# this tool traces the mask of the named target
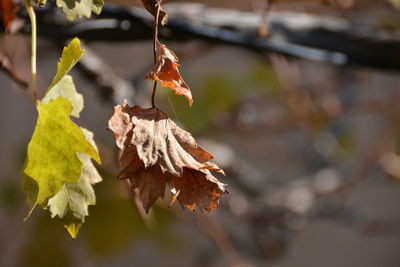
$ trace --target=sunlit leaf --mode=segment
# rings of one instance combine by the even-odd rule
[[[170,204],[177,200],[182,206],[194,211],[195,209],[209,211],[215,210],[219,202],[219,198],[228,193],[224,184],[220,182],[212,175],[211,171],[224,173],[217,165],[211,162],[212,155],[197,145],[193,137],[187,132],[180,128],[161,111],[156,108],[145,109],[138,106],[129,107],[125,101],[123,106],[116,106],[114,113],[109,122],[109,128],[114,132],[117,145],[122,151],[120,162],[121,167],[118,179],[128,179],[131,190],[139,189],[139,197],[142,202],[144,209],[148,212],[150,208],[158,198],[163,198],[167,184],[171,189],[172,197]]]
[[[75,183],[79,181],[82,170],[82,162],[78,157],[77,152],[81,152],[86,154],[100,163],[100,159],[96,150],[85,137],[82,131],[70,118],[72,107],[71,103],[63,97],[59,97],[46,104],[38,104],[37,108],[38,112],[38,118],[34,133],[28,147],[28,152],[26,166],[23,172],[35,181],[38,187],[36,201],[32,201],[33,205],[38,204],[42,205],[60,191],[65,183]],[[25,190],[32,191],[31,189],[25,187]]]
[[[27,203],[30,208],[28,218],[36,204],[49,209],[52,217],[58,217],[63,223],[73,238],[75,238],[88,213],[88,205],[95,205],[95,195],[92,185],[102,180],[91,161],[91,157],[100,163],[99,155],[91,132],[78,126],[71,120],[70,116],[78,117],[83,108],[83,96],[76,91],[72,77],[67,74],[82,56],[84,51],[80,47],[79,40],[75,38],[63,51],[62,56],[58,64],[58,70],[44,98],[37,104],[38,118],[32,138],[28,146],[27,158],[24,167],[23,188],[27,196]]]
[[[71,115],[78,118],[80,113],[83,109],[84,103],[83,96],[77,92],[75,87],[73,81],[72,77],[66,74],[59,82],[55,84],[51,90],[46,93],[45,97],[41,101],[41,103],[46,104],[52,99],[55,99],[61,96],[67,99],[71,102],[73,109]]]
[[[101,11],[104,4],[103,0],[56,0],[56,3],[58,7],[60,7],[66,16],[67,20],[71,21],[76,19],[78,18],[85,17],[89,18],[90,17],[92,12],[96,14],[100,14]]]
[[[90,157],[80,152],[77,152],[79,158],[83,164],[81,176],[77,183],[65,183],[62,189],[53,197],[48,201],[48,205],[52,217],[59,217],[73,238],[75,238],[81,225],[85,222],[85,216],[88,216],[88,205],[95,205],[96,201],[95,194],[92,185],[101,181],[101,178],[99,174],[91,161]],[[93,134],[89,131],[82,128],[83,131],[87,140],[96,148],[93,138]]]
[[[153,67],[150,72],[146,77],[146,79],[153,80],[161,82],[162,86],[174,90],[176,95],[184,95],[187,99],[191,106],[193,102],[192,94],[189,87],[185,82],[181,76],[178,69],[179,65],[179,60],[177,56],[162,43],[159,47],[160,50],[157,62]]]
[[[57,68],[57,72],[48,90],[49,91],[65,76],[80,59],[83,55],[84,54],[84,50],[80,48],[80,42],[78,38],[74,38],[70,43],[70,44],[63,49],[62,55],[58,63]]]

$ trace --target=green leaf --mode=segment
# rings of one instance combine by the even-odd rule
[[[57,6],[61,8],[64,13],[65,13],[67,20],[71,21],[76,19],[78,18],[85,17],[89,18],[90,17],[92,12],[96,14],[100,14],[102,7],[104,4],[103,0],[56,0],[56,2]]]
[[[79,118],[79,114],[83,109],[84,103],[83,96],[77,92],[73,82],[73,77],[66,75],[56,84],[53,87],[45,96],[41,101],[41,103],[46,104],[52,99],[55,99],[61,96],[67,99],[71,102],[73,109],[71,115]]]
[[[64,224],[64,225],[73,238],[75,238],[81,226],[85,220],[85,216],[88,216],[88,206],[96,204],[95,194],[92,185],[101,181],[101,177],[94,166],[89,156],[81,152],[77,152],[79,158],[83,164],[81,175],[79,181],[76,183],[66,183],[58,193],[48,201],[48,205],[52,218],[58,216]],[[93,140],[93,133],[83,128],[81,128],[87,140],[97,149]]]
[[[64,184],[63,188],[52,198],[48,201],[48,205],[51,213],[52,218],[58,216],[61,220],[73,238],[75,238],[78,231],[80,227],[85,221],[85,216],[88,216],[88,205],[95,205],[95,194],[91,184],[90,183],[88,178],[82,175],[78,183],[68,183]]]
[[[81,152],[91,157],[100,163],[100,159],[97,151],[89,141],[87,141],[82,131],[69,117],[73,109],[71,103],[65,98],[61,96],[56,99],[51,100],[46,104],[41,103],[36,106],[39,114],[36,126],[31,140],[28,146],[28,152],[26,166],[23,172],[37,183],[37,191],[36,200],[31,202],[34,208],[35,204],[46,205],[46,201],[56,195],[63,187],[65,183],[75,183],[79,181],[82,171],[82,162],[78,157],[77,152]],[[30,182],[27,183],[25,178],[24,185],[24,189],[28,195],[35,190]]]
[[[83,164],[82,173],[81,175],[87,177],[90,183],[90,184],[94,184],[98,183],[102,181],[102,179],[100,175],[95,167],[92,162],[90,156],[80,152],[76,152],[79,158]],[[94,134],[90,131],[82,127],[80,127],[86,139],[95,149],[98,154],[98,149],[95,143],[93,138]]]
[[[68,74],[68,73],[72,68],[80,59],[83,55],[84,54],[84,50],[80,48],[80,41],[78,38],[74,38],[70,43],[70,44],[63,49],[62,55],[58,63],[57,68],[57,73],[54,78],[50,86],[49,87],[48,92],[58,83],[62,80],[64,76]]]
[[[27,219],[36,205],[41,205],[44,209],[49,208],[52,218],[59,217],[70,234],[75,238],[88,213],[88,206],[96,203],[95,195],[92,185],[101,181],[101,178],[93,164],[91,158],[100,163],[98,151],[93,139],[93,134],[89,131],[76,125],[70,118],[70,116],[78,117],[84,106],[83,96],[76,91],[72,77],[67,74],[82,56],[84,51],[80,47],[79,39],[75,38],[64,50],[59,61],[57,73],[45,96],[37,106],[38,118],[34,133],[28,147],[27,159],[24,166],[23,189],[27,195],[27,203],[30,209]]]

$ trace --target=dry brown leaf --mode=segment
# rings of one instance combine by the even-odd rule
[[[178,57],[169,49],[165,45],[161,44],[159,46],[159,55],[156,63],[153,67],[148,75],[146,75],[146,79],[157,81],[161,82],[163,87],[173,89],[177,95],[184,95],[188,100],[191,106],[193,102],[192,95],[190,89],[181,76],[179,72],[178,67],[180,66]]]
[[[216,164],[210,162],[212,155],[197,145],[191,134],[181,129],[161,111],[156,108],[142,108],[138,106],[130,107],[126,103],[116,106],[113,115],[109,121],[109,129],[113,131],[115,136],[117,145],[122,151],[120,158],[120,171],[117,179],[129,179],[131,191],[137,189],[146,213],[158,198],[163,198],[166,186],[170,187],[172,194],[171,204],[176,200],[183,206],[193,211],[196,209],[209,211],[217,209],[219,198],[223,195],[228,193],[224,184],[220,182],[209,171],[224,173]]]
[[[142,2],[146,10],[150,13],[155,17],[156,17],[157,13],[157,0],[142,0]],[[168,14],[160,7],[159,20],[162,26],[167,24],[168,17]]]
[[[15,16],[18,5],[13,2],[15,1],[11,0],[0,0],[0,10],[2,14],[3,22],[4,26],[6,30],[10,30],[11,24]]]

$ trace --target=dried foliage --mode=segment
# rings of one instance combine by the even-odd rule
[[[191,92],[189,86],[185,82],[181,76],[179,72],[178,67],[180,66],[178,57],[169,49],[165,45],[161,44],[159,46],[159,55],[156,63],[153,67],[150,72],[146,77],[146,79],[153,80],[161,82],[163,87],[173,89],[177,95],[184,95],[188,100],[190,105],[192,105],[193,101]]]
[[[155,17],[157,16],[157,9],[158,1],[156,0],[142,0],[142,2],[147,11],[150,13]],[[162,25],[166,25],[168,20],[168,15],[160,6],[159,20],[161,24]]]
[[[164,198],[165,189],[167,185],[171,188],[172,197],[171,204],[176,200],[180,203],[182,207],[186,207],[192,211],[196,209],[210,211],[217,209],[220,196],[228,193],[224,184],[220,182],[209,171],[224,173],[217,165],[209,161],[213,158],[211,154],[197,145],[193,137],[187,132],[180,128],[161,111],[156,108],[142,108],[138,106],[130,107],[126,103],[116,106],[113,115],[109,121],[109,127],[114,133],[117,145],[121,150],[119,179],[129,179],[131,190],[138,189],[143,206],[147,212],[158,198]]]
[[[2,15],[3,23],[6,30],[10,30],[12,22],[14,19],[16,11],[18,7],[18,5],[13,2],[15,1],[11,0],[0,0],[0,11]]]

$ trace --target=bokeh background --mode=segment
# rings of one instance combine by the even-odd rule
[[[260,54],[238,47],[198,40],[184,42],[168,40],[167,44],[182,59],[181,73],[192,89],[194,104],[190,109],[184,97],[175,96],[169,89],[158,88],[156,100],[161,109],[182,127],[191,132],[202,146],[214,154],[216,163],[225,169],[227,176],[218,178],[229,185],[230,194],[222,199],[219,210],[210,214],[192,213],[181,209],[178,205],[168,209],[166,201],[158,201],[149,214],[144,214],[130,194],[126,183],[115,179],[118,167],[117,152],[113,135],[106,128],[108,119],[113,111],[113,103],[102,96],[97,82],[90,78],[78,67],[72,73],[78,90],[85,96],[85,108],[78,123],[94,132],[103,163],[99,169],[104,181],[95,186],[97,204],[89,209],[90,215],[80,231],[77,239],[73,240],[57,219],[51,219],[47,211],[36,209],[28,221],[22,223],[27,211],[21,185],[21,171],[28,143],[35,125],[36,111],[28,93],[0,72],[0,266],[209,266],[334,267],[400,267],[400,127],[400,77],[398,72],[364,67],[349,68],[299,59],[289,59],[277,54]],[[115,75],[126,81],[133,81],[130,103],[148,107],[152,84],[143,80],[143,73],[152,65],[152,42],[136,41],[119,43],[95,42],[86,45],[88,49],[102,59]],[[282,1],[275,4],[271,11],[285,10],[340,17],[354,23],[390,28],[394,33],[400,29],[399,12],[387,1],[342,1],[326,6],[317,1]],[[24,34],[6,35],[0,35],[0,50],[11,58],[16,70],[29,81],[29,36]],[[51,81],[62,46],[53,40],[40,38],[38,52],[39,88],[44,89]],[[207,5],[254,12],[249,1],[196,1]],[[139,2],[118,1],[125,6],[139,6]]]

